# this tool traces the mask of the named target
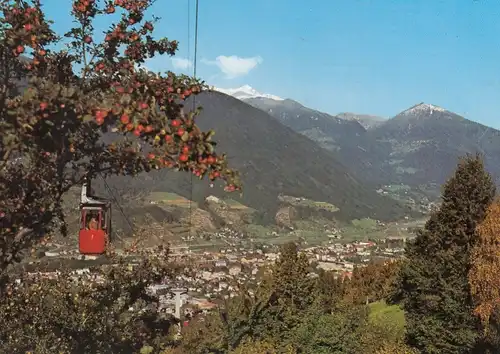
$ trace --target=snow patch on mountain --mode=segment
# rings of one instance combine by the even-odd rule
[[[228,89],[218,88],[214,86],[211,89],[234,97],[238,99],[243,100],[253,98],[265,98],[279,101],[283,101],[284,99],[274,95],[262,93],[256,90],[248,85],[245,85],[238,88],[230,88]]]
[[[433,112],[446,112],[447,110],[441,107],[435,105],[423,103],[420,103],[402,112],[401,115],[405,115],[422,114],[422,113],[429,114],[433,114]]]

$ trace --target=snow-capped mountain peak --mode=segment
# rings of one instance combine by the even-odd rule
[[[279,97],[274,95],[261,93],[256,90],[248,85],[244,85],[238,88],[230,88],[228,89],[218,88],[214,86],[211,89],[234,97],[241,100],[253,98],[266,98],[279,101],[282,101],[283,99]]]
[[[402,112],[401,115],[409,115],[423,113],[427,113],[431,114],[434,112],[443,112],[447,111],[443,108],[435,105],[423,103],[424,102],[421,103],[416,105]]]

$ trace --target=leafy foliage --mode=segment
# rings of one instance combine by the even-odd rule
[[[351,302],[358,303],[372,302],[381,299],[387,299],[393,290],[398,272],[401,266],[401,261],[397,260],[396,261],[386,262],[371,262],[365,267],[356,267],[353,272],[352,276],[345,286],[345,298],[350,300]]]
[[[229,353],[234,354],[278,354],[279,352],[277,351],[276,346],[272,343],[264,341],[257,341],[245,340],[239,347]],[[289,354],[293,354],[293,351],[289,351]]]
[[[118,0],[114,2],[90,0],[74,0],[71,15],[77,24],[61,37],[52,30],[50,21],[46,19],[40,1],[7,0],[0,3],[0,52],[2,64],[0,71],[0,126],[2,133],[0,145],[0,271],[20,257],[21,251],[30,246],[57,224],[64,233],[66,227],[61,202],[62,197],[72,186],[80,184],[85,176],[132,175],[154,169],[171,168],[192,173],[201,178],[207,175],[210,179],[223,178],[227,183],[227,190],[232,191],[240,189],[238,174],[227,167],[225,156],[216,154],[212,131],[202,132],[195,123],[197,112],[184,113],[183,102],[189,96],[198,94],[205,87],[203,82],[186,76],[177,76],[170,72],[164,75],[151,73],[140,66],[155,55],[174,55],[179,43],[164,38],[157,40],[153,37],[155,19],[149,21],[143,16],[153,0]],[[99,17],[105,17],[111,26],[104,34],[104,40],[100,42],[92,24]],[[124,138],[109,143],[103,142],[102,135],[108,131]],[[27,87],[19,93],[20,80]]]
[[[480,318],[482,324],[484,337],[480,348],[485,352],[495,353],[500,347],[500,330],[499,321],[500,309],[499,304],[500,296],[498,288],[500,286],[496,275],[500,269],[498,240],[500,233],[500,226],[499,222],[500,212],[500,204],[498,198],[489,208],[486,216],[484,220],[478,227],[479,241],[472,250],[471,261],[472,259],[472,266],[469,272],[469,283],[470,285],[475,307],[474,313]]]
[[[418,352],[414,349],[407,346],[403,344],[395,344],[389,343],[391,344],[383,344],[381,348],[376,351],[375,354],[417,354]]]
[[[472,294],[477,305],[475,312],[481,319],[484,325],[488,326],[491,315],[494,311],[498,309],[500,298],[500,281],[497,276],[500,271],[500,250],[499,246],[500,228],[500,204],[498,200],[491,205],[484,220],[478,227],[479,240],[472,252],[472,267],[470,271],[469,276]]]
[[[136,264],[129,264],[116,256],[114,266],[97,268],[88,273],[76,274],[62,269],[57,279],[44,279],[36,274],[22,276],[19,283],[15,282],[10,284],[5,295],[0,298],[0,351],[7,353],[31,352],[42,353],[64,352],[69,353],[83,352],[104,353],[127,353],[138,352],[143,346],[148,345],[158,349],[164,348],[173,341],[171,331],[175,322],[172,318],[159,316],[157,310],[158,298],[150,294],[148,286],[176,276],[175,267],[165,261],[168,255],[168,250],[158,250],[153,254],[143,254],[143,260]]]

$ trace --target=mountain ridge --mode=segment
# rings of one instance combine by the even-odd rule
[[[340,121],[339,116],[330,115],[301,105],[293,107],[282,102],[259,99],[244,99],[245,102],[265,111],[296,131],[319,143],[322,147],[333,152],[342,163],[351,169],[356,176],[369,185],[378,186],[393,184],[404,184],[418,189],[425,185],[432,185],[432,190],[443,183],[453,171],[460,155],[478,152],[484,154],[486,167],[496,176],[500,176],[500,131],[477,122],[465,118],[440,106],[423,102],[418,103],[385,120],[368,127],[355,119]],[[348,123],[356,122],[358,129]]]
[[[313,141],[282,124],[266,113],[240,100],[216,91],[209,91],[196,96],[196,101],[203,109],[197,120],[199,127],[204,130],[212,129],[216,132],[215,139],[218,143],[217,149],[221,152],[227,152],[230,164],[241,172],[244,189],[242,198],[232,195],[235,200],[259,211],[268,222],[274,222],[274,216],[280,205],[278,195],[289,195],[333,204],[340,209],[335,215],[340,221],[366,217],[382,220],[397,220],[410,212],[408,208],[389,198],[377,194],[375,190],[366,186],[345,166],[336,157]],[[108,182],[118,193],[140,191],[149,186],[150,192],[172,192],[203,205],[206,197],[212,195],[219,197],[228,196],[217,183],[211,188],[208,182],[193,179],[193,184],[185,174],[160,170],[135,178],[111,177]],[[190,98],[184,105],[192,107]]]

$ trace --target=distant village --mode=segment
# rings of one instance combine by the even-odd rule
[[[151,288],[151,292],[159,296],[159,311],[184,319],[188,319],[195,313],[206,312],[217,307],[218,302],[235,296],[239,294],[240,285],[244,284],[251,295],[267,270],[279,257],[278,248],[273,246],[265,245],[258,249],[251,250],[229,245],[216,251],[195,252],[187,246],[172,247],[172,260],[195,268],[195,271],[177,276],[174,283],[155,284]],[[340,277],[351,277],[355,267],[361,267],[373,260],[391,260],[403,257],[405,238],[401,237],[392,237],[377,241],[360,241],[349,243],[340,243],[335,238],[331,239],[328,245],[314,246],[300,249],[307,255],[311,265],[310,277],[316,277],[319,269],[333,272]],[[57,279],[59,271],[44,273],[32,272],[28,275]],[[75,275],[90,272],[90,267],[74,270]],[[46,252],[46,256],[51,257],[63,255]],[[72,257],[71,252],[65,251],[65,257]],[[92,256],[81,256],[88,260],[92,260]],[[101,281],[96,277],[94,281]]]

